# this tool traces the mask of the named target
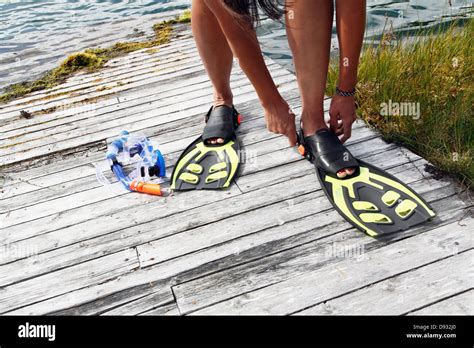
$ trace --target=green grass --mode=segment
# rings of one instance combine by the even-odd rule
[[[135,42],[119,42],[110,47],[104,48],[93,48],[73,54],[68,57],[56,68],[47,72],[37,80],[13,84],[7,87],[4,93],[0,95],[0,102],[7,102],[13,99],[24,96],[29,93],[54,87],[65,81],[66,78],[77,71],[86,69],[89,71],[94,71],[100,68],[109,60],[140,49],[156,47],[169,42],[171,38],[174,24],[183,23],[187,23],[191,21],[190,11],[186,11],[174,19],[163,21],[154,25],[153,27],[155,35],[151,40]]]
[[[445,32],[435,28],[429,33],[409,41],[398,38],[390,31],[386,32],[379,43],[366,46],[361,56],[357,97],[358,115],[370,125],[376,128],[387,141],[403,144],[445,172],[457,175],[467,187],[473,188],[474,176],[473,156],[474,152],[474,100],[473,96],[474,56],[473,46],[474,30],[474,20],[470,19],[463,28],[453,24]],[[381,116],[382,104],[390,101],[420,103],[420,118],[405,116]],[[327,95],[333,95],[338,74],[337,63],[332,61],[329,73]]]

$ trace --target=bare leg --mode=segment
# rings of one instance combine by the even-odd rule
[[[326,127],[324,120],[323,102],[329,62],[331,32],[332,30],[333,4],[332,0],[287,0],[288,9],[286,19],[288,40],[292,51],[298,83],[302,100],[302,121],[304,125],[305,136],[313,134],[318,130]]]
[[[232,106],[233,101],[230,86],[230,78],[232,67],[233,54],[231,50],[216,18],[206,5],[202,0],[193,0],[192,5],[192,28],[197,47],[209,77],[214,87],[215,106],[222,105]]]
[[[302,120],[305,136],[311,135],[320,129],[327,128],[324,118],[324,110],[323,106],[330,53],[330,44],[334,9],[332,0],[287,0],[287,12],[286,19],[288,40],[292,51],[298,83],[302,101]],[[345,176],[344,170],[342,170],[341,176]]]
[[[214,89],[214,106],[224,105],[232,107],[233,103],[233,97],[230,86],[230,78],[233,60],[233,54],[221,29],[216,17],[202,0],[193,0],[192,5],[192,30],[198,50],[206,70]],[[212,139],[210,142],[214,144],[217,142],[222,143],[223,139]]]
[[[281,96],[265,64],[255,31],[250,23],[238,18],[224,5],[223,1],[213,0],[193,0],[193,10],[192,14],[193,30],[200,53],[215,89],[217,99],[221,98],[227,105],[226,100],[233,100],[229,85],[229,77],[232,64],[232,53],[238,60],[241,68],[254,86],[261,103],[265,111],[265,117],[268,129],[273,132],[286,135],[293,146],[296,141],[296,132],[294,122],[294,116],[285,100]]]

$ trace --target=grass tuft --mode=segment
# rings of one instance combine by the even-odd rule
[[[466,186],[472,188],[474,180],[474,167],[473,163],[474,147],[474,104],[472,79],[474,75],[474,54],[473,50],[474,20],[469,20],[462,29],[456,22],[446,30],[433,29],[427,34],[419,35],[412,41],[396,37],[390,29],[385,33],[379,43],[365,46],[360,61],[358,90],[356,98],[358,106],[358,114],[366,123],[380,131],[385,140],[403,144],[445,172],[459,176]],[[390,115],[384,114],[384,106],[388,106],[390,102],[395,103],[419,103],[420,111],[419,118],[412,113],[395,112]],[[338,64],[332,61],[329,72],[327,94],[331,96],[334,92],[338,74]]]

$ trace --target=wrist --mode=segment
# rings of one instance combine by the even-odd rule
[[[346,90],[342,89],[338,86],[336,86],[336,90],[335,95],[345,97],[354,97],[356,93],[356,89],[355,88],[349,89],[351,90]]]

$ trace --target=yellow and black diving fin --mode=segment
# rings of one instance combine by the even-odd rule
[[[206,116],[206,127],[203,135],[199,137],[187,147],[178,160],[174,168],[171,180],[171,189],[177,191],[211,189],[221,189],[228,188],[239,171],[240,161],[240,144],[235,132],[241,121],[241,115],[233,108],[225,106],[212,107]],[[223,144],[209,144],[208,139],[219,138],[225,139]]]
[[[385,171],[353,157],[350,153],[341,143],[338,137],[331,130],[324,129],[310,136],[304,136],[302,131],[298,134],[299,152],[315,165],[318,178],[325,193],[332,204],[345,219],[355,227],[373,237],[379,236],[409,229],[413,226],[423,223],[437,215],[425,200],[405,184]],[[354,174],[338,179],[337,172],[345,168],[354,168]]]

